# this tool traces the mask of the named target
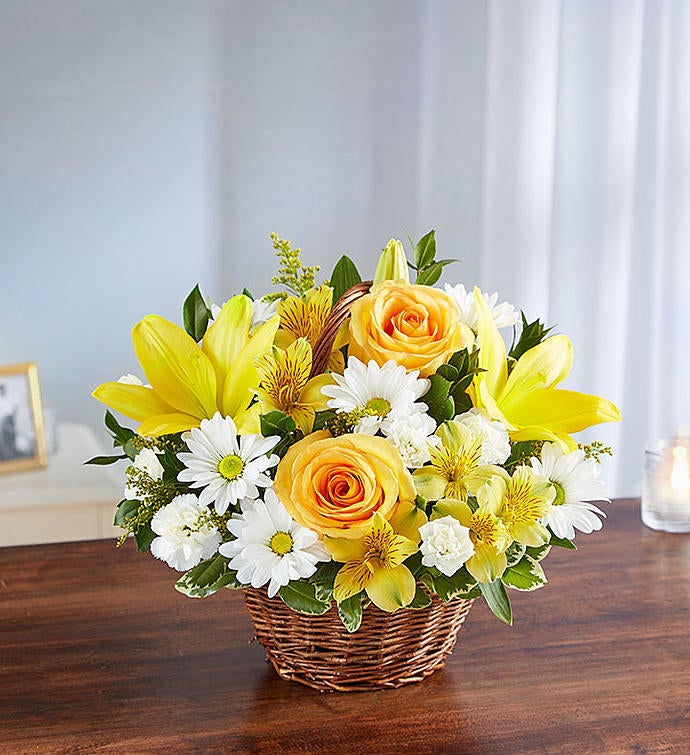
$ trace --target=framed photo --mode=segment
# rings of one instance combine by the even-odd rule
[[[0,367],[0,473],[14,472],[47,465],[47,457],[37,367],[33,362],[22,364]]]

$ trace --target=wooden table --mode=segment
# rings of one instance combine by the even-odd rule
[[[423,682],[396,690],[349,694],[321,693],[279,679],[264,660],[262,648],[252,641],[252,628],[239,594],[229,590],[205,600],[188,599],[173,590],[174,573],[160,562],[134,552],[131,542],[120,550],[108,541],[0,549],[0,753],[50,752],[445,753],[690,753],[690,536],[654,532],[640,525],[638,500],[624,500],[607,506],[610,515],[603,533],[578,537],[579,553],[553,550],[544,563],[551,584],[532,594],[512,593],[516,625],[506,628],[477,601],[445,668]]]

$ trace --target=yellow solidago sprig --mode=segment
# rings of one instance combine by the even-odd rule
[[[276,254],[279,259],[278,273],[270,279],[274,285],[281,285],[298,297],[315,287],[315,275],[320,269],[319,265],[309,266],[304,266],[300,258],[301,248],[292,249],[291,242],[281,238],[274,232],[271,237]],[[268,301],[287,298],[287,292],[275,292],[263,297]]]
[[[386,612],[393,612],[410,604],[415,596],[416,582],[412,573],[403,561],[418,550],[417,544],[411,539],[395,533],[392,526],[379,512],[374,512],[368,531],[359,539],[324,537],[324,546],[335,561],[345,563],[335,578],[333,596],[338,604],[364,590],[368,597],[377,607]]]
[[[327,408],[320,388],[332,382],[330,375],[322,374],[309,378],[312,362],[312,347],[305,338],[298,338],[284,350],[275,347],[272,352],[264,354],[256,360],[256,366],[259,373],[259,383],[255,391],[258,397],[262,413],[278,410],[291,417],[305,436],[312,431],[316,412]]]

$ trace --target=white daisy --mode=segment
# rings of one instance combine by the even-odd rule
[[[474,546],[470,537],[470,530],[453,517],[449,515],[427,522],[418,529],[422,539],[420,550],[423,556],[422,565],[435,567],[445,575],[450,577],[457,572],[474,553]]]
[[[407,373],[405,368],[391,360],[380,366],[372,360],[366,365],[354,356],[350,356],[343,375],[331,374],[337,385],[329,385],[322,388],[322,393],[331,398],[327,403],[328,407],[336,411],[349,413],[358,410],[366,410],[374,413],[361,419],[355,427],[355,432],[373,435],[380,429],[385,433],[393,421],[407,417],[413,414],[426,412],[428,407],[424,403],[415,401],[428,390],[430,383],[427,379],[418,377],[418,370]]]
[[[146,494],[141,483],[149,479],[156,481],[161,480],[163,476],[164,470],[154,450],[147,448],[143,448],[135,457],[131,464],[127,469],[125,473],[127,481],[124,492],[124,498],[130,500],[135,499],[140,500],[144,498]]]
[[[603,484],[598,478],[599,468],[594,460],[585,458],[584,452],[580,449],[567,453],[556,443],[545,443],[541,452],[541,459],[533,457],[531,461],[532,470],[548,479],[556,489],[556,497],[550,512],[543,520],[557,537],[574,539],[576,530],[586,533],[601,529],[602,523],[596,514],[605,517],[605,513],[588,501],[596,500],[610,501],[601,495]]]
[[[217,411],[213,418],[202,420],[199,428],[193,428],[181,436],[191,453],[179,453],[178,458],[187,467],[178,474],[179,481],[190,483],[192,488],[202,488],[199,499],[203,505],[213,504],[217,513],[223,515],[230,506],[245,498],[254,499],[260,494],[258,488],[272,486],[272,479],[264,472],[278,463],[279,457],[269,453],[280,439],[276,436],[263,437],[257,434],[237,436],[235,424],[231,417],[223,417]]]
[[[221,541],[220,535],[208,516],[208,510],[194,494],[183,494],[175,498],[168,504],[155,513],[151,522],[151,528],[158,536],[151,543],[151,553],[178,571],[185,571],[195,566],[201,561],[210,557],[216,552]]]
[[[273,489],[267,489],[263,501],[243,502],[241,515],[233,517],[228,523],[228,529],[237,539],[221,545],[218,552],[231,559],[228,568],[237,570],[237,579],[244,584],[250,584],[257,589],[268,583],[268,596],[273,597],[281,587],[293,580],[310,577],[316,570],[316,564],[320,561],[330,561],[330,556],[319,541],[316,533],[296,523],[279,500]]]
[[[446,283],[444,287],[445,291],[457,304],[461,313],[461,321],[476,332],[477,326],[477,318],[473,290],[467,291],[462,283],[452,286]],[[519,322],[520,318],[519,312],[508,302],[503,302],[497,305],[498,293],[489,294],[482,292],[484,298],[497,328],[509,327]]]
[[[424,413],[415,413],[403,418],[394,420],[386,426],[385,433],[386,437],[398,450],[406,467],[411,468],[419,468],[431,460],[429,444],[436,445],[440,444],[441,439],[435,435],[436,423],[430,416]]]
[[[507,429],[500,421],[492,420],[485,410],[477,408],[473,408],[468,411],[455,417],[454,421],[467,427],[477,434],[481,434],[483,438],[482,453],[479,461],[480,465],[502,464],[507,460],[511,452],[510,440]]]

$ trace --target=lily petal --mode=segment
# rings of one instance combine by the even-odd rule
[[[146,437],[156,437],[168,434],[181,432],[199,426],[200,422],[199,418],[190,415],[179,413],[170,413],[168,414],[162,414],[149,417],[141,423],[138,429],[139,435]]]
[[[479,365],[485,372],[478,373],[475,379],[478,383],[485,382],[492,396],[497,396],[504,388],[507,378],[507,364],[505,343],[498,329],[495,324],[485,300],[479,288],[475,287],[474,292],[475,307],[477,315],[477,341],[479,348]]]
[[[241,294],[233,297],[226,303],[214,322],[208,329],[203,339],[203,350],[208,356],[220,380],[218,386],[219,392],[223,390],[224,383],[227,375],[236,364],[238,356],[248,340],[252,313],[252,301],[246,296]],[[219,394],[218,399],[223,398]]]
[[[156,315],[148,315],[134,327],[132,336],[136,355],[148,380],[157,394],[166,402],[180,412],[201,418],[212,417],[216,409],[216,377],[211,362],[198,345],[186,332],[166,319]]]
[[[100,385],[93,391],[92,395],[107,406],[134,420],[143,421],[151,415],[173,413],[175,409],[160,398],[153,389],[143,386],[127,384],[116,382],[107,382]]]

